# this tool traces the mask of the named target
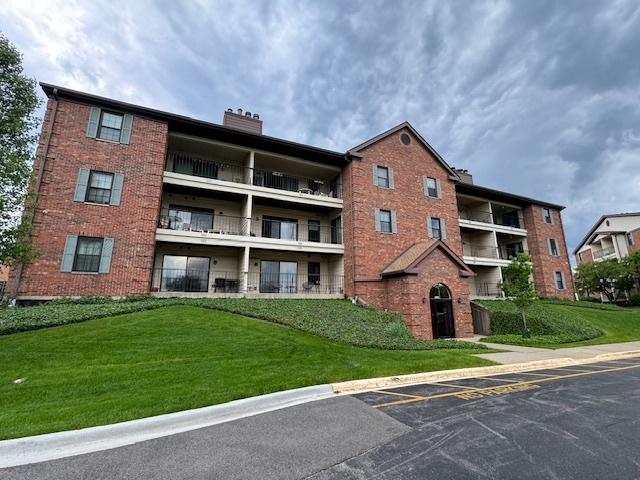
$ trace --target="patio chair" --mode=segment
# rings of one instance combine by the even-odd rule
[[[215,278],[213,286],[214,288],[214,292],[217,292],[219,288],[221,291],[225,291],[226,287],[226,280],[223,278]]]

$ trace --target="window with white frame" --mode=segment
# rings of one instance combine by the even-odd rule
[[[91,170],[86,168],[80,168],[79,170],[74,197],[74,201],[116,206],[120,205],[124,179],[124,175],[122,174]]]
[[[373,164],[373,184],[376,186],[381,188],[394,189],[394,184],[393,169],[388,167],[384,167]]]
[[[566,285],[565,281],[564,274],[563,272],[554,272],[556,289],[560,290],[564,290],[566,289]]]
[[[446,240],[446,234],[445,219],[436,217],[427,217],[428,236],[435,239]]]
[[[628,246],[632,246],[634,245],[634,241],[632,232],[627,232],[625,235],[627,243]]]
[[[548,246],[550,255],[555,256],[559,256],[559,252],[557,243],[555,239],[548,239]]]
[[[375,208],[375,227],[376,231],[384,233],[397,233],[397,228],[396,211],[392,210],[386,210]]]
[[[133,119],[132,115],[106,111],[96,107],[92,107],[91,110],[86,135],[87,137],[94,138],[125,144],[129,144],[131,133]]]
[[[423,185],[425,197],[426,196],[433,198],[442,198],[441,188],[441,184],[439,179],[434,178],[426,176],[423,176]]]
[[[62,260],[61,268],[61,272],[100,273],[109,273],[114,243],[114,238],[106,238],[69,235],[66,239]]]

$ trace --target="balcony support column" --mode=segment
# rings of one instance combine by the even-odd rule
[[[246,294],[248,289],[249,260],[250,252],[250,247],[245,247],[240,259],[239,272],[239,292]]]

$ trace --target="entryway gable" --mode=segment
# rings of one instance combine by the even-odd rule
[[[477,275],[464,262],[460,257],[455,254],[443,241],[434,239],[430,241],[413,244],[383,269],[381,273],[381,277],[398,275],[402,274],[415,275],[419,274],[422,269],[422,264],[434,251],[438,250],[459,269],[460,276],[467,277]]]

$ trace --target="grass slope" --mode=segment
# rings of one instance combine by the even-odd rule
[[[488,351],[476,349],[420,351],[376,350],[338,343],[282,326],[232,314],[189,306],[180,305],[0,337],[0,438],[5,439],[112,423],[210,405],[272,392],[312,385],[357,379],[492,364],[470,354]]]

